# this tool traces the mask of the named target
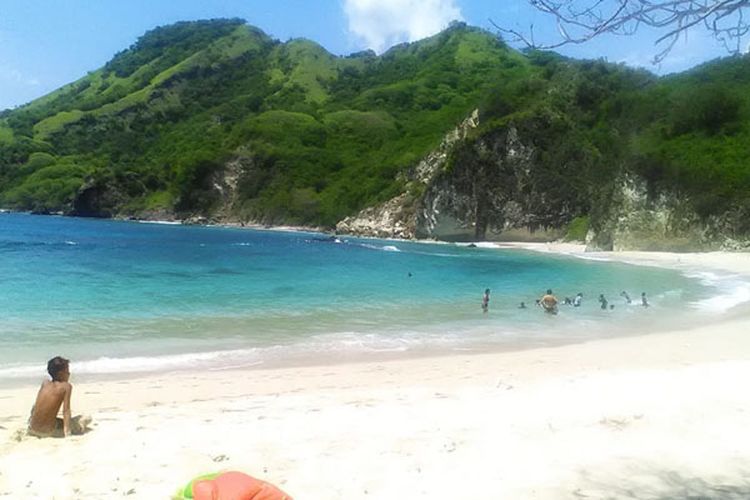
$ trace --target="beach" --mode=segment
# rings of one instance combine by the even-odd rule
[[[741,306],[727,313],[721,322],[692,329],[523,350],[392,359],[328,365],[166,373],[76,384],[73,360],[73,412],[93,415],[95,426],[89,434],[61,439],[39,439],[21,435],[37,386],[16,387],[0,391],[0,495],[9,498],[168,498],[195,475],[222,470],[239,470],[271,482],[298,499],[404,498],[501,498],[506,499],[615,498],[745,498],[750,496],[750,434],[747,430],[750,402],[742,383],[750,377],[750,345],[748,312]],[[602,257],[669,267],[686,263],[743,274],[750,272],[747,254],[642,254],[623,252]],[[536,250],[573,252],[581,249],[544,245]]]

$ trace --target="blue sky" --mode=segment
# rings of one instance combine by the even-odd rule
[[[0,4],[0,109],[16,106],[43,95],[102,66],[117,52],[128,47],[144,32],[154,27],[179,21],[223,17],[241,17],[281,41],[297,37],[305,37],[316,41],[335,54],[346,54],[368,48],[381,52],[392,44],[419,39],[437,32],[455,19],[490,30],[490,18],[499,24],[523,29],[534,23],[537,40],[554,40],[556,35],[553,20],[529,7],[527,0],[60,0],[3,0]],[[678,43],[668,58],[658,68],[648,63],[657,51],[653,45],[654,33],[642,32],[632,37],[601,37],[586,44],[561,48],[559,52],[579,58],[605,58],[610,61],[645,67],[660,74],[684,70],[706,60],[725,55],[724,49],[703,32],[697,29]]]

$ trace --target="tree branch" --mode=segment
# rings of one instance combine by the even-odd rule
[[[667,32],[657,38],[655,45],[661,48],[654,58],[654,62],[659,62],[670,53],[679,37],[698,26],[702,26],[731,53],[739,53],[743,39],[750,34],[750,25],[745,20],[745,10],[750,8],[750,0],[528,0],[530,5],[538,10],[555,18],[560,37],[557,41],[541,44],[534,43],[533,29],[529,37],[519,30],[503,26],[491,19],[490,24],[502,35],[510,35],[510,42],[519,42],[530,48],[543,49],[553,49],[570,44],[581,44],[605,33],[620,35],[632,35],[644,26]]]

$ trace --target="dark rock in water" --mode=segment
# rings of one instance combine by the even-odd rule
[[[476,248],[477,246],[477,245],[473,243],[469,243],[471,244],[467,245],[467,248]]]
[[[83,217],[109,218],[117,213],[117,207],[124,203],[127,199],[127,194],[120,191],[118,182],[108,182],[108,179],[92,179],[85,183],[78,191],[73,201],[73,205],[70,215]]]

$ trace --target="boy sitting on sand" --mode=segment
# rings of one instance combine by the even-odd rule
[[[72,386],[68,381],[70,377],[69,366],[69,360],[57,356],[48,361],[47,369],[52,380],[43,382],[40,388],[29,419],[28,434],[38,437],[65,437],[71,434],[82,434],[88,430],[88,426],[91,421],[90,417],[78,416],[71,418],[71,401]],[[57,417],[61,405],[63,409],[63,419]]]

